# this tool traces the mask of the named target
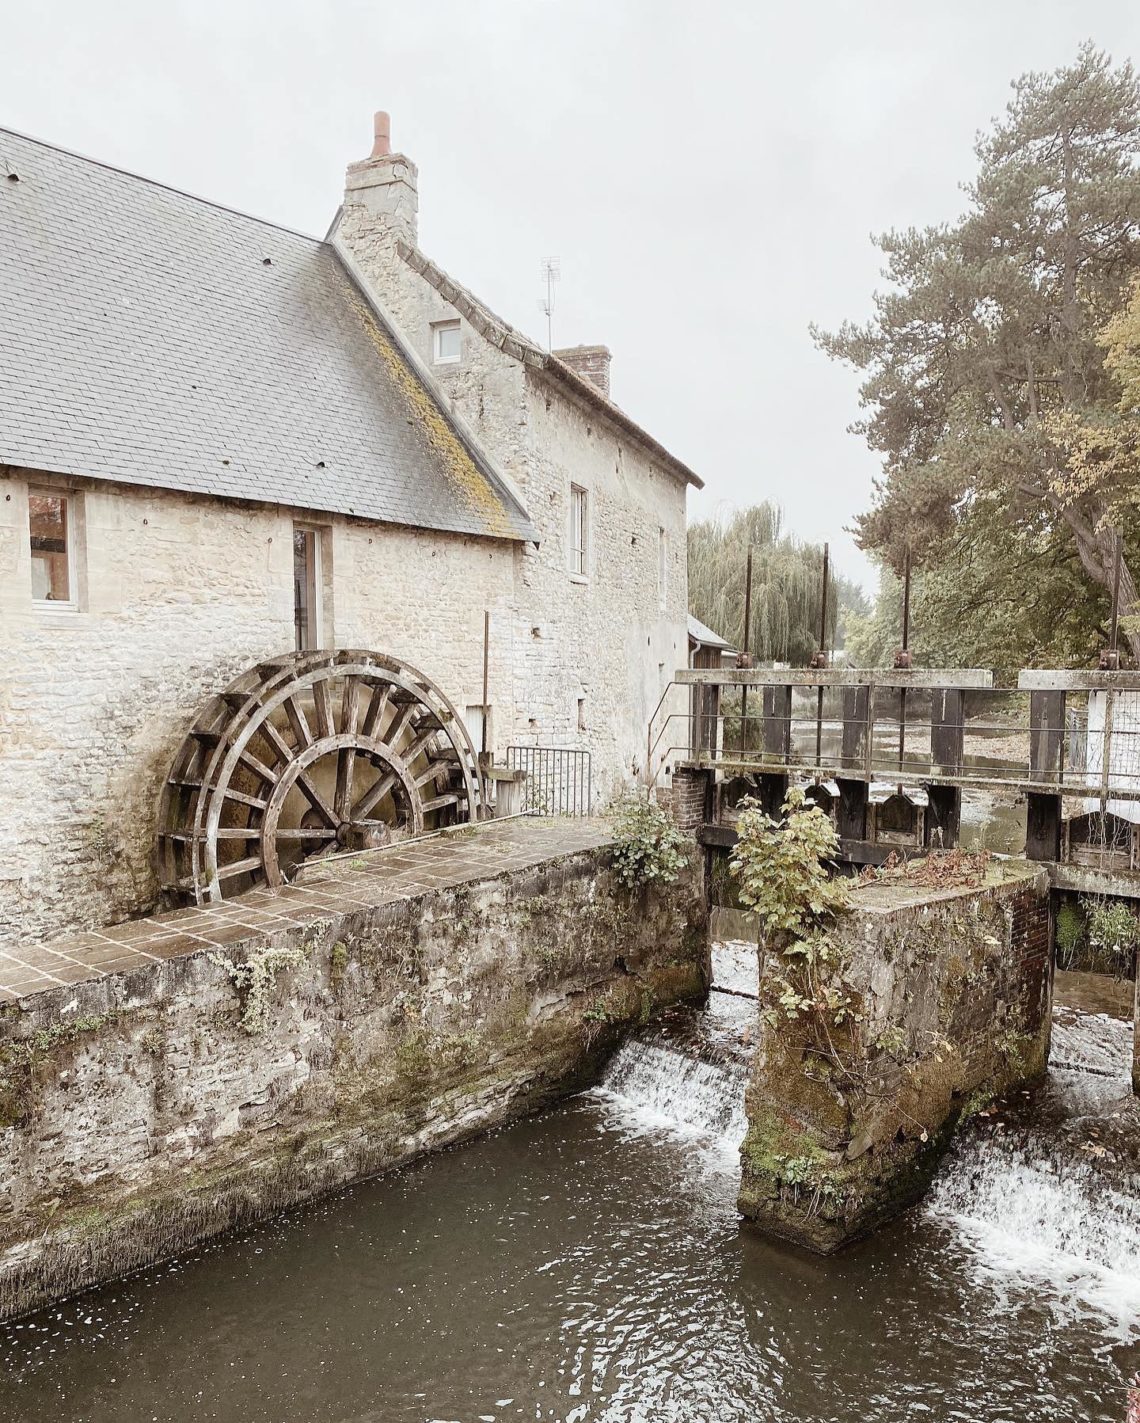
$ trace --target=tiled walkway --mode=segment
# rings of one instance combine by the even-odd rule
[[[411,898],[425,892],[528,867],[609,842],[610,825],[599,819],[518,819],[484,824],[364,853],[343,855],[311,866],[297,882],[277,891],[260,889],[209,907],[184,909],[34,946],[0,949],[0,1003],[66,985],[129,971],[139,966],[213,947],[233,946],[266,931],[309,924],[331,914]]]

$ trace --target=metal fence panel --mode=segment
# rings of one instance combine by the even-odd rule
[[[529,746],[508,746],[507,751],[507,764],[510,769],[524,771],[526,775],[523,797],[523,813],[554,816],[589,816],[592,799],[592,769],[590,751],[576,749]]]

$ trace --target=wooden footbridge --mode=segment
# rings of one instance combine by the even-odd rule
[[[707,784],[705,839],[710,843],[730,843],[735,804],[749,793],[775,814],[791,785],[798,784],[834,816],[846,860],[866,864],[927,846],[954,847],[961,839],[963,798],[990,797],[1011,806],[1025,806],[1025,856],[1050,863],[1058,887],[1140,895],[1140,671],[1022,670],[1015,688],[995,688],[992,672],[978,669],[685,668],[676,674],[649,726],[645,777],[650,787],[698,772]]]

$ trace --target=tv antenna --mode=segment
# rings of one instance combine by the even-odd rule
[[[552,350],[552,317],[555,305],[555,285],[560,279],[560,259],[556,256],[543,258],[541,275],[546,287],[546,297],[539,300],[539,305],[546,318],[547,324],[548,351]]]

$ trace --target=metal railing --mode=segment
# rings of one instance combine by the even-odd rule
[[[664,767],[680,763],[718,766],[724,770],[872,781],[992,786],[1081,797],[1085,810],[1117,811],[1140,800],[1140,673],[1023,672],[1016,691],[994,690],[990,673],[973,669],[896,671],[813,670],[795,671],[684,669],[673,683],[693,690],[690,711],[668,710],[664,697],[647,736],[647,779],[652,786]]]
[[[522,805],[523,813],[548,816],[589,816],[592,802],[592,771],[591,754],[587,750],[519,745],[507,747],[507,768],[526,772]]]

